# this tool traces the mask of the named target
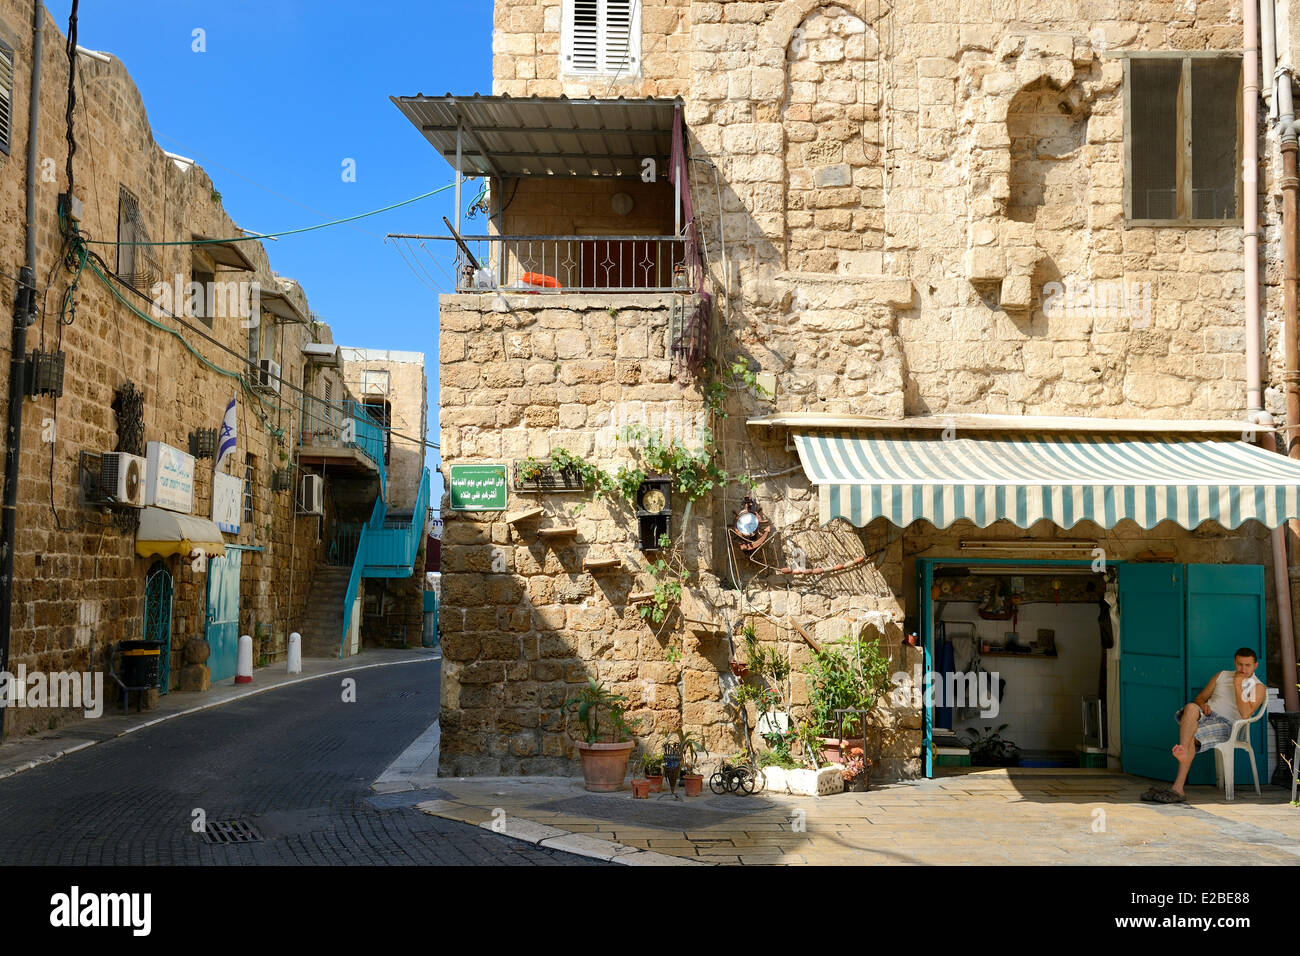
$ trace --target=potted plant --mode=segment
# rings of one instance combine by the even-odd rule
[[[865,727],[857,714],[836,715],[836,711],[850,709],[871,711],[889,687],[890,658],[881,651],[879,639],[868,641],[860,637],[826,645],[814,655],[808,671],[810,720],[822,740],[822,760],[832,763],[843,763],[843,750],[865,747]]]
[[[628,759],[635,745],[629,738],[635,728],[634,723],[626,718],[628,699],[623,695],[613,693],[594,678],[590,678],[578,696],[566,702],[566,708],[575,710],[584,731],[584,741],[578,744],[586,789],[595,792],[610,792],[622,789],[627,770]]]
[[[865,792],[868,788],[870,768],[874,765],[872,761],[860,747],[853,747],[848,750],[848,754],[841,772],[847,789],[852,792]]]
[[[695,771],[696,764],[701,755],[707,755],[707,751],[695,736],[681,728],[676,734],[681,748],[682,756],[682,774],[681,778],[686,796],[698,796],[702,789],[703,776]]]
[[[962,738],[962,744],[968,748],[972,766],[1012,767],[1020,764],[1021,753],[1018,745],[999,736],[1008,725],[1003,723],[995,731],[990,725],[981,732],[978,728],[967,727],[968,736]]]
[[[663,759],[661,755],[648,751],[642,755],[642,766],[644,778],[648,781],[649,791],[658,793],[662,790],[663,770]]]

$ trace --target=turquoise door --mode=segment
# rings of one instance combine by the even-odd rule
[[[228,549],[224,557],[212,557],[208,562],[207,616],[206,639],[210,649],[208,664],[211,683],[233,678],[236,672],[239,634],[238,625],[240,598],[240,571],[243,551]]]
[[[1176,742],[1175,712],[1190,699],[1186,692],[1186,642],[1184,622],[1184,568],[1179,564],[1123,564],[1118,568],[1121,654],[1120,660],[1121,758],[1124,772],[1171,782],[1177,767],[1170,750]]]
[[[159,641],[162,645],[159,673],[159,694],[168,694],[170,685],[170,656],[172,633],[173,580],[163,561],[155,561],[147,573],[145,593],[144,640]]]
[[[1191,701],[1218,672],[1233,669],[1233,655],[1239,648],[1248,647],[1258,655],[1257,674],[1263,679],[1266,674],[1264,636],[1264,567],[1257,565],[1188,565],[1187,570],[1187,672],[1185,701]],[[1214,756],[1208,754],[1196,757],[1189,772],[1188,783],[1213,785],[1216,781]],[[1265,721],[1266,717],[1251,726],[1251,740],[1261,780],[1266,779]],[[1249,785],[1252,778],[1247,755],[1239,751],[1236,755],[1235,781]]]

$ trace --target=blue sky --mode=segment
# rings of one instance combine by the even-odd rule
[[[386,206],[451,182],[452,170],[387,98],[391,95],[490,92],[492,4],[488,0],[360,3],[331,0],[230,0],[220,3],[173,0],[131,0],[130,4],[89,0],[79,6],[78,43],[121,59],[140,91],[159,146],[195,159],[211,176],[227,211],[241,227],[262,232],[305,226]],[[360,221],[264,243],[274,270],[303,284],[312,309],[332,327],[335,341],[345,345],[419,351],[426,353],[430,399],[430,440],[437,441],[437,295],[383,238],[386,232],[445,233],[440,216],[454,217],[450,192]],[[46,5],[66,35],[70,0],[54,0]],[[451,280],[426,259],[423,264],[445,292]],[[356,182],[343,181],[346,159],[355,160]],[[204,52],[195,52],[195,30],[203,30]],[[439,500],[440,482],[435,479],[434,504]],[[450,275],[449,255],[443,252],[442,262]]]

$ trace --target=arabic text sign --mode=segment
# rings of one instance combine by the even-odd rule
[[[449,466],[449,486],[450,502],[452,510],[473,511],[504,511],[507,504],[507,470],[505,464],[454,464]]]

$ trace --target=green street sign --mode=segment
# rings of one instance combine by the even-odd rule
[[[507,506],[507,466],[503,464],[454,464],[449,466],[449,484],[450,504],[451,510],[478,511],[504,511]]]

